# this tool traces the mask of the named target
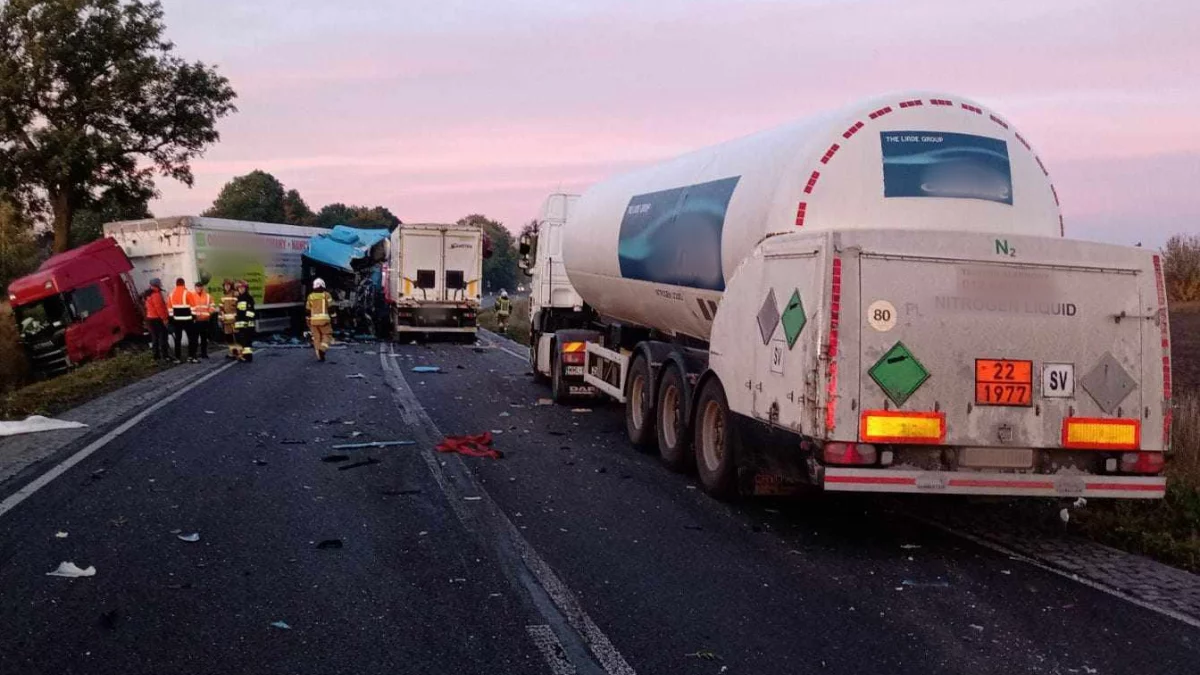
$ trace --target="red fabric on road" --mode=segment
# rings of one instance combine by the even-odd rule
[[[485,457],[495,459],[501,459],[504,453],[491,447],[493,440],[491,432],[485,432],[481,434],[474,435],[447,436],[435,447],[438,452],[456,453],[474,457]]]

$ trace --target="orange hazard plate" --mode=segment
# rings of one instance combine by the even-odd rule
[[[1032,398],[1032,361],[1023,360],[977,359],[975,369],[975,403],[979,405],[1000,406],[1030,406]]]

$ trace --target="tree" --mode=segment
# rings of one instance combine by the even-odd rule
[[[483,278],[485,290],[496,292],[502,289],[513,290],[517,284],[517,261],[518,257],[512,234],[499,222],[480,214],[471,214],[459,220],[458,225],[474,225],[482,228],[491,243],[492,255],[483,261]]]
[[[111,222],[149,218],[153,217],[147,205],[154,193],[146,191],[136,194],[127,194],[121,191],[109,190],[91,205],[76,212],[72,220],[69,237],[72,248],[85,244],[100,238],[103,234],[103,224]]]
[[[284,194],[283,201],[283,206],[285,222],[289,224],[308,226],[314,225],[316,220],[316,216],[305,201],[304,201],[296,189],[290,189]]]
[[[381,206],[370,207],[362,206],[349,206],[343,203],[333,203],[325,206],[316,214],[315,225],[319,227],[331,228],[336,225],[346,225],[362,228],[380,228],[393,229],[403,222],[385,207]]]
[[[1162,265],[1167,293],[1170,300],[1176,302],[1185,302],[1200,301],[1200,235],[1192,234],[1177,234],[1168,239],[1162,253]]]
[[[14,200],[5,193],[0,192],[0,287],[6,288],[11,281],[32,271],[38,266],[40,258],[31,223],[23,214]]]
[[[201,214],[202,216],[270,223],[286,223],[285,190],[283,184],[272,175],[260,170],[255,170],[251,173],[233,178],[225,184],[210,208]]]
[[[128,193],[153,192],[155,174],[193,185],[190,161],[220,137],[215,128],[217,120],[235,111],[235,93],[226,79],[202,62],[188,62],[174,54],[174,45],[164,37],[163,9],[157,0],[8,0],[0,6],[0,116],[0,165],[11,164],[5,176],[30,215],[52,218],[55,251],[68,249],[74,212],[94,204],[110,189]]]

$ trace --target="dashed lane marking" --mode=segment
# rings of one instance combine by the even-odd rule
[[[237,364],[229,363],[193,381],[181,389],[152,405],[66,459],[26,485],[0,503],[0,517],[1,517],[77,464],[96,452],[158,410],[176,400],[200,385]]]
[[[389,356],[391,345],[380,344],[380,363],[404,422],[411,426],[411,434],[421,448],[421,456],[452,509],[464,526],[494,551],[514,585],[528,593],[531,603],[546,621],[546,626],[559,640],[559,647],[575,671],[559,671],[555,663],[546,661],[552,672],[576,672],[588,675],[637,675],[635,671],[586,612],[576,596],[533,548],[458,456],[438,457],[432,448],[444,436],[416,398],[401,370]],[[530,634],[544,655],[543,645],[536,642],[546,634],[539,629],[538,635]],[[483,497],[476,501],[463,501],[466,495]]]

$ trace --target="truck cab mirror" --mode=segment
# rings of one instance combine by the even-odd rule
[[[528,274],[534,264],[533,260],[536,249],[536,235],[529,233],[521,235],[518,240],[518,267]]]
[[[533,241],[531,234],[523,234],[519,237],[518,244],[518,252],[523,258],[531,252]]]

